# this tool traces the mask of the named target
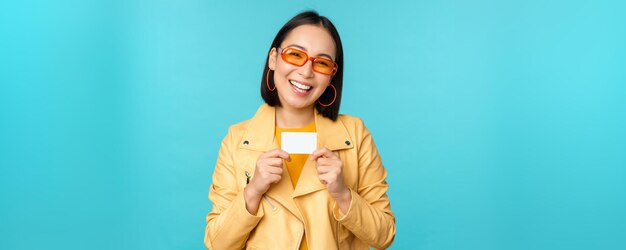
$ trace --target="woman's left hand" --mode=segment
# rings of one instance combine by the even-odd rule
[[[321,148],[316,150],[311,154],[310,159],[317,162],[317,170],[320,181],[325,184],[330,195],[339,203],[341,209],[345,214],[344,207],[347,209],[351,200],[351,196],[349,188],[345,185],[342,172],[343,164],[340,158],[333,152],[326,148]]]

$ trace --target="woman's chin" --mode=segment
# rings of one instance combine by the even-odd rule
[[[315,103],[309,100],[288,100],[284,102],[282,102],[282,106],[291,108],[296,109],[300,109],[311,108],[314,104]]]

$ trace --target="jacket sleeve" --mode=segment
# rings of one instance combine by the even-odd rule
[[[384,249],[390,246],[394,239],[396,230],[394,214],[391,212],[389,199],[386,193],[388,189],[388,185],[386,181],[387,172],[384,167],[380,156],[374,143],[371,134],[359,118],[357,125],[357,138],[362,138],[360,142],[357,144],[359,176],[359,184],[357,190],[351,190],[352,198],[347,213],[344,215],[335,203],[333,211],[333,217],[349,230],[357,237],[376,249]]]
[[[222,142],[214,172],[209,192],[209,198],[213,204],[212,211],[206,216],[206,225],[204,241],[207,248],[215,250],[226,249],[243,249],[250,233],[256,226],[264,214],[262,207],[260,207],[256,215],[252,215],[247,211],[243,194],[243,190],[238,191],[235,167],[233,163],[233,149],[237,144],[232,136],[232,128]]]

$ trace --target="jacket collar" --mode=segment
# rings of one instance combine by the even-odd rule
[[[274,140],[275,130],[275,108],[263,103],[259,108],[247,127],[242,140],[240,143],[240,148],[264,152],[276,148]],[[341,120],[333,121],[321,115],[314,108],[315,116],[315,120],[317,135],[317,144],[318,148],[325,147],[332,151],[353,148],[354,143]]]

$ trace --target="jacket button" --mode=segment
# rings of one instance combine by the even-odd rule
[[[345,143],[345,144],[349,146],[351,144],[350,141],[346,140]]]
[[[246,140],[242,143],[245,145],[248,145],[249,143],[250,142]]]

